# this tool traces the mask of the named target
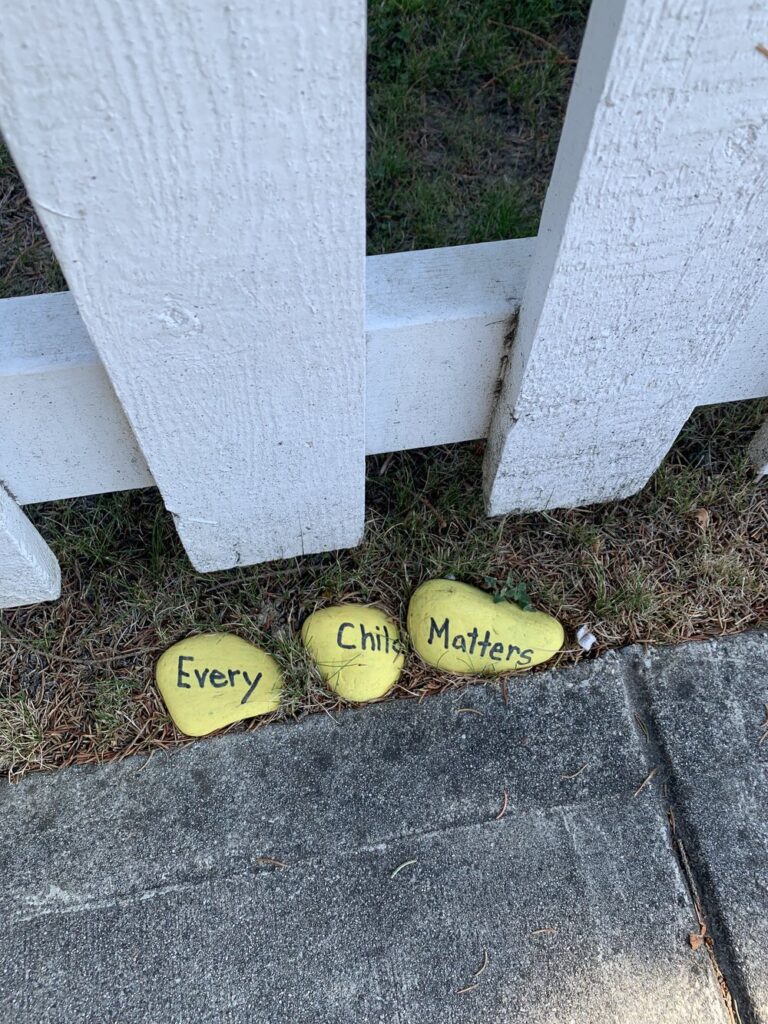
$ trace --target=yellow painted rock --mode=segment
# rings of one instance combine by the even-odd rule
[[[177,728],[186,735],[201,736],[234,722],[274,711],[280,704],[281,680],[279,667],[271,656],[240,638],[227,633],[198,635],[181,641],[169,648],[159,659],[156,670],[157,683],[166,706]]]
[[[319,609],[304,621],[301,633],[303,642],[317,664],[321,676],[331,690],[346,700],[356,702],[370,701],[382,696],[394,686],[403,668],[405,652],[396,622],[379,608],[366,605],[347,604]]]
[[[539,611],[526,611],[507,601],[495,602],[491,595],[469,585],[449,580],[431,580],[418,587],[411,599],[408,612],[408,630],[412,646],[427,664],[448,672],[467,674],[501,674],[534,666],[548,660],[563,646],[564,630],[555,618]]]

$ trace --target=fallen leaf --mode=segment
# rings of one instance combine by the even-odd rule
[[[699,949],[704,942],[707,932],[707,924],[698,914],[700,923],[698,933],[691,932],[688,937],[691,948],[695,951]]]

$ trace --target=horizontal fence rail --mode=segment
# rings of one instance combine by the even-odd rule
[[[366,447],[368,454],[460,441],[485,436],[499,373],[505,334],[520,302],[534,240],[526,239],[367,258],[366,369]],[[152,477],[69,292],[0,301],[0,333],[7,355],[0,364],[0,404],[9,415],[0,440],[0,477],[21,504],[153,485]]]
[[[366,451],[372,454],[485,438],[503,364],[505,339],[514,322],[525,286],[535,238],[371,257],[367,258],[366,350],[367,354]],[[0,403],[5,415],[0,442],[0,477],[20,505],[154,485],[153,479],[69,292],[0,300]],[[699,405],[768,396],[768,360],[758,358],[765,345],[768,303],[754,310],[718,371],[706,378]]]

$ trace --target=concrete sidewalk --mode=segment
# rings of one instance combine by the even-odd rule
[[[16,1024],[239,1022],[262,1024],[543,1024],[688,1024],[733,1021],[732,997],[744,1022],[768,1022],[768,831],[765,811],[768,744],[758,745],[768,692],[768,635],[753,635],[647,653],[633,648],[572,669],[530,675],[511,682],[507,704],[496,687],[475,687],[426,700],[397,702],[199,743],[176,754],[93,769],[74,769],[0,788],[2,957],[0,965],[0,1021]]]

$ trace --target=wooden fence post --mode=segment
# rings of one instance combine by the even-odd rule
[[[704,392],[708,375],[716,375],[760,291],[768,260],[766,220],[768,121],[762,114],[768,81],[768,60],[754,48],[766,31],[764,13],[755,5],[729,0],[691,0],[690,4],[655,0],[594,0],[523,301],[512,357],[491,426],[484,472],[488,514],[577,505],[627,496],[645,485]]]
[[[768,419],[757,432],[753,438],[749,447],[748,452],[751,461],[755,468],[758,478],[768,475]]]
[[[255,4],[247,0],[133,0],[20,0],[5,11],[0,39],[0,124],[85,322],[193,564],[211,570],[355,544],[362,534],[364,502],[364,100],[365,12],[363,0]]]
[[[6,490],[0,484],[0,608],[8,608],[56,599],[60,593],[60,571],[57,559],[38,532]]]

